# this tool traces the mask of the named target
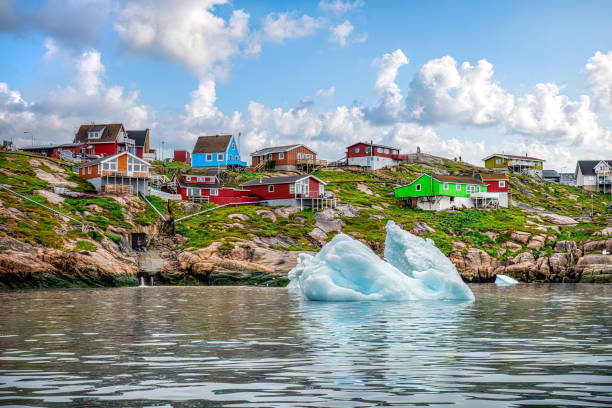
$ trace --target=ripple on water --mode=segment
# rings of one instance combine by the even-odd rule
[[[393,302],[323,303],[302,301],[281,288],[215,287],[172,288],[167,287],[84,290],[65,290],[0,293],[0,301],[5,311],[0,317],[0,405],[42,406],[114,406],[130,404],[141,406],[171,406],[172,402],[209,400],[220,406],[340,406],[453,404],[474,407],[509,407],[525,405],[608,406],[612,401],[612,328],[607,318],[612,310],[611,286],[587,285],[525,285],[500,289],[492,285],[472,285],[477,300],[470,304],[449,302]]]

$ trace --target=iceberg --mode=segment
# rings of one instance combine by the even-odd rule
[[[506,275],[498,274],[496,276],[495,284],[499,286],[500,286],[512,285],[520,283],[518,281]]]
[[[403,230],[390,220],[386,227],[387,234],[384,254],[386,261],[377,256],[372,250],[362,243],[342,233],[337,235],[314,256],[307,254],[300,254],[296,267],[289,272],[290,283],[289,287],[301,293],[306,299],[322,301],[344,301],[377,300],[389,301],[408,300],[474,300],[474,296],[469,288],[462,280],[453,264],[432,243]]]

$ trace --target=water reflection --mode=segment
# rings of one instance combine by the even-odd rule
[[[182,405],[204,400],[227,406],[341,406],[449,404],[464,406],[518,406],[531,404],[608,406],[612,400],[612,329],[607,318],[612,308],[612,294],[609,286],[581,285],[524,285],[502,288],[491,285],[474,285],[475,303],[431,302],[370,302],[336,303],[307,302],[281,288],[165,287],[91,290],[0,292],[4,313],[0,318],[0,404],[18,404],[30,406],[103,406]]]

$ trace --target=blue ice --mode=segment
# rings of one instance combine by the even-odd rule
[[[474,296],[469,288],[462,280],[453,264],[432,243],[403,230],[392,221],[388,221],[386,228],[387,233],[384,253],[386,261],[377,256],[372,250],[362,243],[344,234],[338,234],[315,255],[300,254],[296,267],[289,272],[290,283],[289,287],[296,290],[309,300],[328,301],[344,301],[377,300],[389,301],[400,300],[474,300]]]
[[[520,283],[518,281],[506,275],[498,274],[496,276],[495,284],[499,286],[500,286],[512,285]]]

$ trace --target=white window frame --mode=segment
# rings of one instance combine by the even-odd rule
[[[377,147],[377,151],[378,153],[382,153],[384,152],[384,148],[380,147]]]
[[[456,185],[456,191],[461,191],[461,185],[462,184],[458,183]]]
[[[355,147],[354,149],[354,153],[359,153],[360,152],[360,148],[359,147]]]
[[[506,187],[506,183],[505,180],[501,180],[498,182],[498,186],[501,188],[502,188]]]
[[[422,187],[421,184],[416,184],[415,189],[415,191],[422,191]]]
[[[213,157],[212,153],[207,153],[206,156],[206,160],[204,161],[208,162],[211,162]]]
[[[210,189],[209,190],[209,195],[212,196],[218,196],[218,189],[216,188],[212,188]]]
[[[274,185],[270,184],[269,186],[268,184],[268,192],[274,192]]]
[[[443,190],[449,190],[449,183],[443,183]]]
[[[501,164],[501,159],[497,158],[495,162],[497,164]]]
[[[290,184],[289,189],[289,193],[291,194],[295,194],[295,183],[291,183],[293,184]]]
[[[217,161],[223,161],[224,159],[224,153],[218,153],[217,156]]]
[[[472,184],[468,184],[466,188],[466,192],[469,193],[476,193],[477,191],[477,186]]]
[[[88,166],[90,167],[87,167],[87,174],[91,174],[92,173],[91,169],[92,171],[92,166]]]
[[[284,152],[279,152],[278,156],[279,160],[284,159]]]

